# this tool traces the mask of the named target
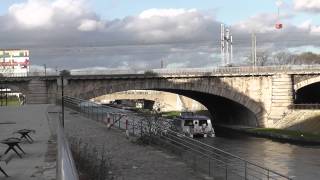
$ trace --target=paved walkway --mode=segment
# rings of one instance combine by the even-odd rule
[[[81,138],[82,142],[95,146],[97,148],[104,146],[107,152],[108,150],[112,160],[112,165],[113,167],[112,172],[116,180],[188,180],[203,179],[183,162],[174,156],[161,151],[161,150],[148,146],[143,146],[130,142],[125,136],[124,132],[115,129],[109,130],[103,125],[79,115],[80,114],[71,113],[67,110],[65,117],[65,131],[71,136]],[[54,120],[59,115],[54,113],[49,113],[50,120]],[[54,107],[53,106],[50,110],[54,111]],[[56,111],[58,111],[57,107]]]
[[[0,140],[10,137],[18,137],[18,134],[11,134],[17,130],[26,128],[27,129],[32,129],[36,130],[36,133],[31,135],[35,141],[33,144],[25,143],[20,144],[22,148],[26,153],[21,160],[14,152],[10,152],[12,159],[7,165],[3,162],[0,162],[4,170],[8,173],[10,177],[5,179],[1,172],[0,175],[0,179],[13,180],[51,180],[55,179],[55,157],[54,150],[52,153],[52,144],[48,143],[50,137],[50,133],[48,125],[47,117],[46,113],[48,105],[25,105],[27,106],[15,107],[0,107]],[[6,145],[0,144],[0,154],[3,154],[6,148]],[[48,150],[48,146],[50,147]]]

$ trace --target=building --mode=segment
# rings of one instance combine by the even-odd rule
[[[30,69],[30,62],[29,57],[30,53],[29,50],[21,49],[9,49],[11,50],[0,49],[0,74],[4,75],[5,76],[12,74],[20,75],[22,76],[27,75]]]

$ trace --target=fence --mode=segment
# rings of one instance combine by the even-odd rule
[[[89,70],[70,70],[71,75],[75,76],[86,75],[123,75],[130,74],[128,75],[139,74],[147,74],[147,72],[151,72],[155,74],[162,75],[195,75],[226,74],[270,74],[282,72],[291,73],[320,73],[320,65],[290,65],[284,66],[249,66],[227,67],[200,68],[190,68],[168,69],[148,69],[146,70],[120,69]],[[45,73],[44,71],[42,72],[15,73],[0,73],[0,76],[7,77],[22,77],[43,76],[59,76],[59,72],[48,71]]]
[[[291,109],[320,109],[320,104],[293,104],[288,107]]]
[[[209,177],[213,179],[242,179],[246,180],[257,179],[266,180],[264,179],[277,180],[289,180],[290,178],[286,176],[236,156],[219,149],[206,144],[194,139],[184,136],[184,135],[170,129],[171,124],[169,120],[161,119],[155,119],[145,118],[132,113],[125,112],[121,109],[117,109],[97,104],[92,102],[70,97],[64,97],[66,106],[75,110],[92,119],[105,124],[109,127],[112,126],[124,130],[129,134],[137,136],[143,136],[147,135],[153,139],[153,142],[175,152],[188,162],[196,170],[206,174]]]
[[[65,136],[63,128],[62,129],[61,124],[59,121],[57,131],[58,150],[57,169],[57,179],[60,180],[77,180],[79,179],[76,167],[74,163],[73,157],[68,143],[67,139]]]

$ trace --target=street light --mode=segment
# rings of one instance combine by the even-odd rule
[[[44,64],[44,76],[46,76],[46,64]]]
[[[61,90],[61,108],[62,106],[61,112],[62,110],[61,114],[62,113],[61,122],[63,129],[64,127],[64,88],[65,82],[67,85],[67,81],[64,81],[64,77],[68,76],[70,75],[70,71],[66,70],[62,70],[60,73]]]

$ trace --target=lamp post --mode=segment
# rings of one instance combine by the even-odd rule
[[[63,129],[64,127],[64,77],[62,73],[61,76],[61,102],[62,112],[62,116],[61,121]]]
[[[64,109],[64,88],[65,82],[67,86],[68,81],[64,79],[66,76],[70,76],[70,71],[66,70],[61,70],[63,71],[60,71],[61,88],[61,109],[62,113],[61,122],[63,128],[64,126],[65,115],[64,112],[65,114]]]
[[[46,76],[46,64],[44,64],[44,76]]]

